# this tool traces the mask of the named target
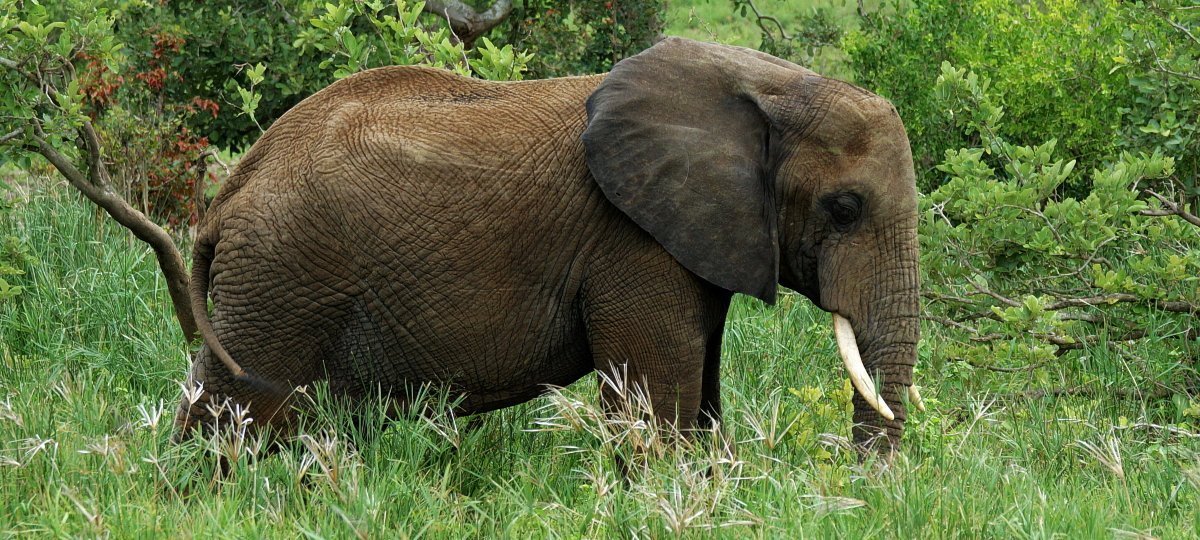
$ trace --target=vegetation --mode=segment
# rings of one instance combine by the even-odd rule
[[[271,9],[235,0],[196,3],[60,2],[0,1],[0,338],[0,534],[158,536],[186,531],[198,536],[478,536],[1183,537],[1200,536],[1200,221],[1199,212],[1200,11],[1184,0],[1003,2],[998,0],[846,3],[722,0],[655,2],[517,2],[506,21],[464,44],[416,3],[278,0]],[[307,389],[316,406],[297,440],[272,454],[241,425],[210,439],[170,443],[170,423],[187,363],[184,326],[171,325],[172,300],[149,251],[51,179],[61,174],[84,195],[115,193],[180,243],[203,208],[202,184],[214,182],[212,159],[251,140],[297,100],[340,76],[378,65],[421,62],[497,80],[599,71],[649,44],[660,31],[760,48],[858,83],[894,100],[909,129],[920,174],[925,325],[916,376],[930,410],[911,415],[902,455],[890,466],[859,458],[847,445],[850,391],[836,359],[826,316],[789,292],[773,308],[739,297],[725,336],[725,426],[688,444],[637,421],[639,400],[615,419],[599,414],[590,380],[526,405],[471,420],[446,417],[445,397],[430,392],[431,414],[387,421],[372,405],[359,425],[321,388]],[[233,466],[228,477],[215,474],[222,457]]]
[[[1192,537],[1200,530],[1200,438],[1173,423],[1178,414],[1151,406],[1132,392],[1154,388],[1126,374],[1120,354],[1097,347],[1086,360],[1049,367],[1053,378],[1072,381],[1100,377],[1131,394],[1046,397],[1021,392],[1021,375],[1002,384],[961,375],[970,366],[932,368],[933,345],[948,338],[933,328],[925,341],[919,373],[931,411],[911,417],[904,455],[888,470],[847,450],[850,393],[830,335],[828,318],[790,292],[773,309],[744,298],[735,303],[727,332],[724,389],[728,417],[724,442],[703,438],[693,447],[669,447],[645,424],[600,424],[594,382],[589,379],[559,395],[484,416],[480,424],[439,415],[385,422],[376,411],[358,426],[318,388],[309,389],[319,406],[299,440],[272,456],[235,430],[222,439],[169,443],[171,415],[181,393],[178,384],[188,362],[154,263],[113,223],[95,220],[86,203],[70,192],[19,189],[0,223],[19,228],[29,264],[21,280],[28,290],[0,307],[0,512],[3,532],[44,536],[254,536],[293,537],[412,536],[455,537],[760,536],[852,537],[1031,536],[1107,537],[1116,534]],[[625,485],[611,456],[650,446]],[[234,472],[225,480],[215,477],[218,456],[237,456]]]

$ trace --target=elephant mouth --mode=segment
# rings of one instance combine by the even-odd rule
[[[876,386],[865,366],[860,353],[855,334],[850,321],[836,313],[833,313],[833,326],[838,349],[853,386],[869,405],[887,420],[895,420],[895,415],[877,390]],[[925,411],[925,406],[916,385],[909,385],[907,389],[909,400],[919,411]]]

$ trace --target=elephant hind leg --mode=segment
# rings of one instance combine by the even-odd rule
[[[178,442],[189,436],[197,435],[207,437],[222,430],[246,427],[244,433],[261,433],[268,427],[272,438],[287,437],[294,427],[295,415],[292,405],[292,396],[268,392],[247,382],[238,380],[216,359],[206,345],[197,354],[190,374],[183,386],[183,394],[175,419],[173,440]]]

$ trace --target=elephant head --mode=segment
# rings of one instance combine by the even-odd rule
[[[832,314],[839,348],[857,392],[854,400],[855,440],[897,449],[906,413],[902,394],[920,404],[911,382],[919,333],[917,198],[912,158],[904,126],[890,102],[856,87],[818,75],[800,66],[748,49],[669,38],[642,53],[620,62],[587,101],[588,124],[583,139],[588,167],[608,199],[663,246],[682,265],[712,284],[774,303],[778,283],[798,292]]]

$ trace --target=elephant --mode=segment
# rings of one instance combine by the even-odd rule
[[[354,401],[383,392],[400,407],[420,384],[444,385],[457,397],[456,413],[474,414],[522,403],[595,372],[621,371],[649,397],[654,418],[685,431],[713,426],[721,420],[720,375],[722,335],[731,298],[737,292],[774,304],[780,284],[832,314],[839,349],[855,386],[853,439],[865,447],[897,451],[908,406],[920,401],[911,380],[919,337],[917,198],[914,167],[907,134],[894,106],[877,95],[758,51],[672,37],[618,63],[608,74],[513,82],[487,82],[425,67],[381,67],[343,78],[299,103],[275,122],[240,160],[197,228],[189,293],[202,340],[186,382],[202,392],[182,401],[176,420],[177,436],[219,423],[204,402],[224,399],[247,408],[257,424],[286,434],[297,418],[293,389],[324,380],[332,394]],[[622,397],[601,382],[601,403],[616,406]]]

